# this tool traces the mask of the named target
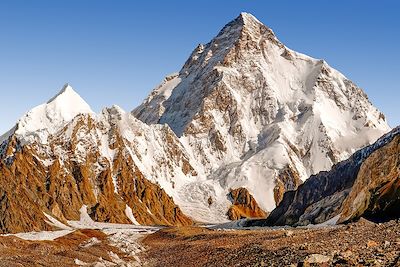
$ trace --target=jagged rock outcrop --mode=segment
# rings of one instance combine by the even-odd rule
[[[243,188],[238,188],[230,191],[228,197],[232,204],[227,213],[229,220],[237,220],[245,218],[263,218],[267,216],[267,215],[258,205],[253,196],[249,193],[247,189]]]
[[[250,221],[246,226],[275,225],[303,225],[325,223],[340,223],[358,219],[363,216],[375,220],[384,220],[400,217],[399,203],[400,147],[400,127],[397,127],[374,143],[356,152],[348,159],[337,164],[328,172],[322,172],[311,177],[295,191],[286,192],[281,203],[269,216],[266,220]]]
[[[279,172],[278,177],[275,182],[274,195],[274,199],[276,204],[279,205],[283,198],[283,196],[285,192],[295,190],[302,182],[298,173],[292,168],[289,165],[285,168],[284,168]]]
[[[395,218],[400,218],[400,133],[398,132],[391,141],[386,144],[381,148],[373,152],[362,164],[356,179],[347,198],[344,202],[341,210],[339,222],[349,221],[363,216],[375,220],[385,220]]]
[[[132,114],[148,124],[168,124],[180,139],[198,167],[199,176],[208,178],[203,182],[188,180],[185,190],[181,190],[185,202],[192,202],[191,208],[183,207],[192,215],[204,220],[214,217],[223,217],[229,205],[224,199],[230,188],[246,187],[262,208],[269,212],[281,201],[284,192],[294,189],[311,175],[330,169],[332,165],[347,158],[358,149],[373,142],[380,136],[390,130],[382,113],[373,106],[364,92],[348,79],[325,62],[293,51],[280,42],[273,32],[250,14],[242,13],[239,17],[229,23],[207,44],[197,46],[178,74],[169,75]],[[218,209],[209,208],[207,201],[211,189],[214,203],[222,203]],[[190,191],[196,194],[186,194]]]

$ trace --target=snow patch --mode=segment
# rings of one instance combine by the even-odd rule
[[[140,225],[137,221],[134,216],[131,208],[127,205],[126,206],[125,213],[126,215],[129,219],[134,225]]]
[[[22,233],[1,235],[4,236],[15,236],[22,239],[26,240],[37,241],[43,241],[47,240],[51,241],[63,236],[64,236],[73,232],[72,230],[60,230],[58,231],[50,231],[32,232]]]

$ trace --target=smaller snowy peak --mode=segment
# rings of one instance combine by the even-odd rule
[[[49,103],[50,103],[55,100],[59,97],[66,94],[77,94],[70,85],[69,83],[66,83],[60,91],[59,93],[58,93],[53,97],[51,99],[46,102]]]
[[[58,94],[45,103],[34,108],[28,112],[17,122],[15,134],[22,140],[20,141],[27,143],[35,141],[45,144],[49,136],[55,133],[63,127],[75,117],[80,114],[95,114],[90,107],[72,88],[69,84],[66,84]]]

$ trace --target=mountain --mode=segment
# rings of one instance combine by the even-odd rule
[[[80,114],[94,114],[90,107],[72,88],[69,84],[66,84],[59,93],[47,102],[34,108],[27,113],[18,121],[16,126],[9,132],[0,138],[0,142],[7,138],[12,134],[15,134],[19,138],[22,143],[29,143],[34,141],[37,139],[42,143],[47,142],[48,137],[62,128],[66,123],[70,121],[76,116]]]
[[[319,224],[325,222],[333,224],[347,222],[363,217],[377,221],[387,220],[400,217],[400,127],[397,127],[371,145],[359,150],[348,159],[337,164],[328,172],[323,172],[311,177],[295,191],[286,192],[281,203],[269,216],[266,220],[257,220],[248,222],[246,226],[296,225]]]
[[[294,190],[311,175],[328,170],[336,163],[346,159],[359,148],[372,143],[380,136],[390,130],[383,114],[372,105],[363,91],[324,61],[312,58],[289,49],[279,41],[273,32],[250,14],[244,13],[227,25],[207,45],[198,45],[179,72],[166,77],[141,105],[131,112],[126,112],[117,106],[103,109],[99,114],[94,113],[88,104],[67,84],[55,97],[26,113],[9,132],[0,137],[0,232],[12,232],[51,229],[47,221],[58,220],[66,224],[72,220],[79,220],[83,211],[96,221],[122,223],[170,225],[191,225],[194,221],[207,222],[218,222],[247,217],[264,217],[282,201],[285,192]]]
[[[162,187],[167,188],[174,178],[196,176],[179,141],[169,127],[160,125],[148,126],[116,106],[104,109],[100,114],[95,114],[86,103],[68,84],[53,98],[46,103],[34,108],[21,118],[13,129],[3,136],[0,148],[0,208],[0,231],[5,232],[34,231],[53,228],[47,223],[50,216],[64,223],[70,220],[79,220],[82,206],[87,206],[89,215],[96,221],[120,223],[131,223],[167,225],[187,225],[193,222],[184,214]]]
[[[151,92],[141,105],[132,111],[137,118],[150,125],[163,124],[169,125],[185,148],[198,175],[198,181],[187,181],[178,191],[181,207],[186,213],[199,220],[207,220],[224,217],[230,205],[227,197],[231,189],[246,188],[265,212],[273,210],[282,199],[284,192],[295,189],[310,176],[330,169],[332,165],[346,159],[359,148],[372,143],[379,137],[390,130],[383,114],[373,106],[364,92],[342,74],[328,65],[324,60],[318,60],[291,50],[279,41],[273,31],[249,14],[241,13],[239,17],[229,23],[206,45],[199,44],[179,72],[166,77],[162,83]],[[214,208],[206,203],[209,197],[213,198],[213,203],[221,203],[220,207]]]

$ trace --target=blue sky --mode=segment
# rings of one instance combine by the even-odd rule
[[[206,43],[227,23],[243,11],[251,13],[274,30],[280,40],[292,49],[326,61],[364,89],[373,103],[386,114],[391,126],[400,125],[400,112],[397,106],[400,98],[400,52],[400,20],[398,14],[400,7],[399,1],[310,0],[306,1],[227,0],[177,1],[150,1],[52,0],[23,1],[19,0],[2,0],[0,4],[0,90],[1,94],[0,115],[0,133],[9,130],[20,116],[31,108],[46,101],[58,92],[65,82],[69,82],[80,95],[98,112],[103,107],[118,104],[126,110],[131,110],[141,102],[153,87],[159,83],[165,75],[179,70],[197,43]]]

